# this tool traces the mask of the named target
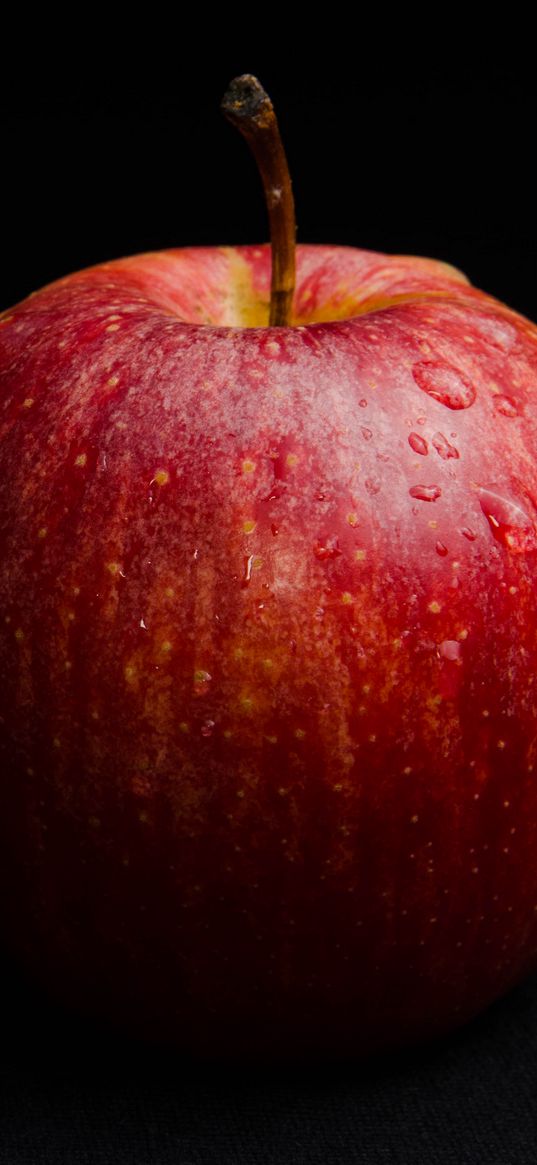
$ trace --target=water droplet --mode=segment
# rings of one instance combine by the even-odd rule
[[[381,487],[381,483],[379,479],[373,478],[368,478],[364,480],[365,489],[371,496],[375,496],[380,491]]]
[[[367,407],[367,400],[364,398],[363,398],[359,400],[359,407],[363,408]]]
[[[212,720],[206,720],[201,727],[201,735],[204,737],[210,737],[212,734],[215,727],[215,722]]]
[[[271,531],[273,536],[277,536],[279,531],[277,526],[275,523],[271,523]]]
[[[204,670],[199,669],[194,672],[194,693],[197,695],[202,695],[206,694],[209,688],[212,678],[211,674]]]
[[[252,554],[248,555],[245,555],[243,560],[244,566],[242,581],[241,583],[242,587],[247,587],[250,583],[252,572],[252,568],[254,556]]]
[[[373,435],[372,430],[366,427],[362,427],[361,430],[362,435],[364,440],[368,441],[371,440],[371,439]]]
[[[472,405],[476,397],[476,390],[467,378],[456,367],[442,362],[424,361],[413,364],[412,375],[419,388],[440,403],[453,410],[465,409]]]
[[[314,613],[314,618],[320,622],[323,618],[325,613],[324,608],[320,607],[317,607]]]
[[[435,485],[428,486],[424,485],[416,485],[409,490],[409,493],[412,498],[425,501],[432,502],[436,501],[441,495],[441,488]]]
[[[475,531],[469,527],[461,527],[461,533],[467,540],[472,542],[476,540],[477,535]]]
[[[478,493],[481,508],[488,521],[494,538],[513,553],[522,553],[537,549],[537,533],[533,522],[525,510],[518,501],[505,495],[503,491],[494,485],[489,487],[479,487]]]
[[[436,551],[440,557],[445,557],[448,553],[448,549],[442,542],[438,541],[436,543]]]
[[[313,552],[316,558],[322,561],[334,559],[340,557],[343,552],[339,549],[338,540],[335,538],[329,538],[321,542],[316,542],[313,548]]]
[[[408,437],[408,441],[410,446],[416,453],[424,456],[428,454],[428,444],[425,439],[415,432],[411,432]]]
[[[495,395],[493,399],[494,408],[497,413],[510,418],[519,416],[519,410],[517,405],[513,399],[507,396],[501,395]]]
[[[460,456],[458,449],[450,443],[448,439],[440,432],[433,434],[432,443],[435,449],[441,458],[445,460],[453,458],[458,460]]]
[[[458,641],[448,640],[444,640],[439,647],[439,653],[441,657],[451,662],[456,662],[461,659],[462,651],[461,645]]]

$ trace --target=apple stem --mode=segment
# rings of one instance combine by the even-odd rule
[[[269,326],[290,326],[295,286],[295,246],[296,226],[291,179],[275,113],[270,99],[256,77],[246,74],[232,81],[222,101],[222,110],[230,122],[240,130],[250,146],[262,178],[269,219],[272,256],[271,289]]]

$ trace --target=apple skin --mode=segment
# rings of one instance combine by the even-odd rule
[[[537,966],[537,328],[441,263],[333,247],[299,246],[294,327],[266,328],[271,251],[264,247],[176,250],[115,261],[72,275],[38,292],[0,318],[0,831],[3,934],[23,965],[59,1000],[146,1038],[168,1040],[198,1056],[276,1057],[361,1055],[438,1035],[466,1021]]]

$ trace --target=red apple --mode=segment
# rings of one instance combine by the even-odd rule
[[[31,972],[69,1004],[201,1054],[355,1054],[432,1036],[468,1019],[537,965],[537,532],[537,328],[439,262],[321,246],[299,247],[294,327],[263,327],[269,294],[270,247],[174,250],[102,264],[46,287],[0,319],[0,758],[0,827],[4,934]]]

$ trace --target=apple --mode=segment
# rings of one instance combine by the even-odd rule
[[[21,962],[58,1000],[148,1038],[171,1041],[195,1055],[278,1056],[359,1055],[429,1038],[462,1024],[537,966],[537,328],[439,261],[328,246],[298,246],[292,320],[270,327],[271,246],[174,249],[105,263],[57,281],[0,317],[0,857],[3,935]]]

